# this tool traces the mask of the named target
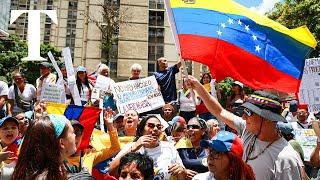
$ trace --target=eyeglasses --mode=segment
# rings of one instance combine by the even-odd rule
[[[247,108],[244,108],[243,112],[247,115],[246,116],[250,117],[251,116],[253,115],[253,112]]]
[[[219,159],[222,153],[220,152],[215,151],[211,149],[206,149],[206,151],[205,151],[207,156],[209,156],[211,158],[215,159]]]
[[[153,129],[156,127],[158,130],[162,130],[163,126],[161,124],[147,123],[147,127]]]
[[[200,129],[200,126],[198,125],[193,125],[195,124],[191,125],[187,125],[187,129]]]

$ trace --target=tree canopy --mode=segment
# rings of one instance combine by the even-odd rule
[[[12,80],[11,77],[11,72],[18,70],[26,75],[27,79],[29,83],[34,84],[36,79],[40,76],[38,64],[40,62],[28,61],[22,61],[21,59],[27,56],[28,52],[28,48],[27,43],[21,40],[17,36],[11,35],[6,39],[0,41],[0,79],[10,84]],[[47,58],[47,54],[50,50],[57,61],[58,61],[61,56],[61,51],[55,47],[49,44],[41,44],[40,53],[42,57]]]
[[[318,43],[320,39],[320,0],[284,0],[284,2],[278,2],[275,6],[267,15],[269,18],[274,20],[280,23],[288,28],[296,28],[301,26],[306,25],[313,34]],[[320,48],[318,45],[315,50],[308,56],[310,57],[319,57],[320,53]]]

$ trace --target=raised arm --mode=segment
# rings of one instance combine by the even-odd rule
[[[192,76],[188,76],[188,80],[186,80],[188,86],[194,89],[198,94],[198,95],[202,100],[207,108],[217,119],[222,121],[226,124],[232,128],[237,129],[235,126],[234,119],[235,119],[235,115],[223,108],[216,98],[210,95],[196,78]]]
[[[94,162],[94,166],[99,163],[111,157],[120,151],[120,143],[118,139],[118,134],[116,128],[114,128],[113,123],[112,114],[112,110],[110,111],[106,111],[105,113],[104,120],[107,127],[110,138],[110,140],[111,146],[104,149],[98,152],[96,152]]]

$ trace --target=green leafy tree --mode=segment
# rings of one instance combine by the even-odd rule
[[[28,52],[28,48],[27,43],[21,40],[15,35],[10,35],[6,40],[0,40],[0,79],[11,84],[12,82],[11,73],[16,70],[23,72],[26,76],[29,83],[34,84],[36,79],[40,76],[39,72],[39,68],[38,66],[39,62],[29,61],[22,61],[21,59],[27,56]],[[45,58],[47,58],[47,52],[51,51],[57,62],[61,56],[61,51],[55,47],[49,44],[41,44],[40,51],[40,55]]]
[[[286,0],[283,2],[277,3],[273,9],[266,15],[270,18],[276,21],[289,28],[296,28],[305,24],[313,34],[318,43],[320,39],[320,0]],[[311,53],[309,57],[318,57],[320,53],[320,48],[318,45],[315,50]]]

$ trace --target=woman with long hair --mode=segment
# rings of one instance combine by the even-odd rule
[[[77,74],[76,83],[80,96],[80,99],[83,106],[89,102],[90,102],[92,89],[93,87],[89,81],[88,77],[87,76],[87,72],[86,68],[82,66],[78,66],[77,70]]]
[[[20,179],[28,180],[39,179],[54,180],[58,180],[67,179],[67,173],[64,166],[63,161],[65,159],[71,155],[76,152],[75,137],[74,130],[71,124],[64,116],[54,115],[47,115],[49,116],[44,116],[30,124],[29,128],[27,131],[21,147],[19,156],[17,164],[11,178],[13,180],[22,180]]]
[[[194,177],[193,180],[213,179],[220,180],[254,180],[255,176],[251,167],[242,160],[243,150],[243,144],[241,139],[237,135],[227,131],[219,131],[216,136],[215,136],[210,140],[201,140],[201,147],[206,148],[207,154],[207,159],[204,159],[203,164],[208,166],[209,172],[199,174]]]
[[[212,96],[219,100],[220,98],[220,91],[218,86],[213,78],[212,78],[210,73],[204,73],[201,78],[200,81],[201,84],[205,87],[206,91],[210,93],[211,95]],[[201,100],[199,98],[200,102],[196,107],[196,114],[200,116],[199,117],[205,120],[213,119],[214,117],[209,111]]]
[[[119,161],[121,157],[130,152],[135,152],[148,155],[153,161],[154,165],[155,179],[159,178],[162,179],[170,179],[171,176],[175,176],[178,180],[180,179],[184,179],[186,175],[186,171],[184,167],[177,151],[171,143],[163,141],[160,141],[160,136],[163,130],[163,126],[157,116],[151,115],[141,120],[137,128],[136,137],[134,141],[126,145],[118,154],[110,167],[116,169],[119,165]]]

